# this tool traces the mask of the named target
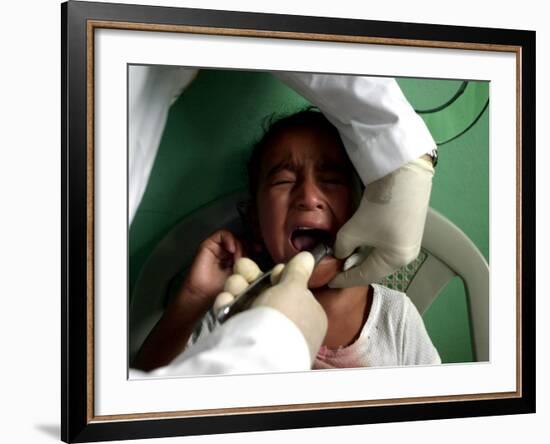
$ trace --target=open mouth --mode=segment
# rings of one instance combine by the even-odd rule
[[[330,246],[332,246],[333,241],[332,236],[328,231],[316,228],[300,227],[292,232],[290,240],[294,248],[299,251],[309,251],[311,250],[320,243],[324,243]]]

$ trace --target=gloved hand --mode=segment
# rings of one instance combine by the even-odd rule
[[[337,288],[362,286],[378,281],[414,260],[419,253],[429,201],[434,170],[429,156],[424,156],[367,185],[358,209],[352,217],[338,232],[335,244],[335,256],[342,259],[349,257],[344,266],[344,271],[340,273],[329,283],[330,287]],[[359,251],[352,255],[358,247]]]
[[[314,258],[309,252],[300,252],[285,265],[280,264],[275,267],[271,277],[273,286],[266,290],[257,298],[251,307],[266,306],[278,310],[295,324],[304,336],[310,353],[310,363],[314,360],[327,332],[328,320],[324,310],[307,288],[307,284],[314,267]],[[257,265],[251,260],[247,258],[241,258],[234,265],[234,274],[227,279],[224,292],[219,294],[213,306],[215,311],[234,300],[235,296],[243,292],[251,282],[255,280],[261,272]]]

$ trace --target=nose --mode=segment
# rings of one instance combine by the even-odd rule
[[[295,190],[295,205],[298,209],[307,211],[326,208],[326,204],[323,192],[319,187],[314,178],[310,177],[304,177],[298,184]]]

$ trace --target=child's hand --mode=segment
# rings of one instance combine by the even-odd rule
[[[185,304],[191,303],[196,304],[206,310],[212,303],[217,294],[222,291],[226,280],[232,273],[232,269],[235,262],[243,256],[243,249],[239,240],[230,232],[226,230],[219,230],[212,234],[199,245],[198,251],[191,266],[190,272],[187,276],[179,293],[179,297],[186,298]]]

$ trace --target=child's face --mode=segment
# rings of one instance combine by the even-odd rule
[[[335,134],[322,130],[304,127],[286,129],[272,139],[264,152],[260,166],[257,202],[259,225],[263,240],[273,260],[277,263],[286,262],[303,249],[310,250],[319,240],[327,240],[331,246],[339,229],[349,218],[353,212],[352,191],[352,167],[346,154]],[[342,262],[332,257],[326,257],[315,270],[309,282],[309,288],[317,288],[327,284],[341,269]]]

